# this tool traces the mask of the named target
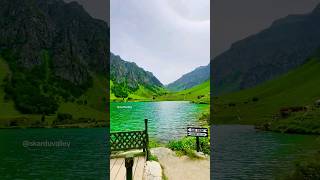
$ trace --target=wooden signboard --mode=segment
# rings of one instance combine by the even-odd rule
[[[188,136],[199,137],[208,137],[208,128],[191,127],[188,127],[187,130],[187,134]]]

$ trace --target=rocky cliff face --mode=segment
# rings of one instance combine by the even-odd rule
[[[50,67],[55,76],[71,82],[76,85],[80,85],[86,82],[90,77],[90,71],[107,74],[108,61],[109,55],[109,30],[106,22],[92,18],[78,3],[66,3],[61,0],[0,0],[0,51],[9,50],[15,55],[16,64],[27,69],[32,69],[35,65],[39,65],[44,62],[42,53],[44,50],[49,52],[50,61]]]
[[[112,53],[111,52],[110,65],[110,79],[115,83],[119,84],[124,83],[133,91],[137,89],[139,85],[142,85],[146,87],[161,87],[163,86],[161,82],[150,72],[146,71],[138,66],[133,62],[129,62],[125,61],[119,56],[117,56]]]
[[[268,28],[259,33],[237,42],[232,45],[230,49],[215,58],[212,62],[213,70],[212,75],[215,86],[214,92],[217,94],[234,91],[241,89],[248,88],[273,78],[303,64],[310,54],[314,52],[320,45],[320,4],[312,13],[304,15],[290,15],[285,18],[276,21]]]
[[[167,87],[169,90],[174,91],[180,91],[186,89],[191,88],[204,82],[210,78],[210,66],[208,65],[206,66],[202,66],[197,68],[191,72],[184,75],[180,78],[172,83],[168,84]]]

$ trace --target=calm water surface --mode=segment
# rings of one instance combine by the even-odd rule
[[[103,179],[107,179],[108,175],[108,149],[106,141],[109,129],[103,128],[94,128],[90,129],[9,129],[11,130],[0,129],[0,179]],[[65,146],[63,147],[24,147],[23,142],[28,141],[60,141],[65,142],[70,142],[70,147]]]
[[[148,129],[150,138],[154,138],[160,141],[167,141],[184,136],[186,136],[186,130],[187,126],[192,125],[196,126],[199,125],[198,119],[201,114],[209,105],[197,104],[192,103],[185,101],[163,101],[161,102],[131,102],[111,103],[111,131],[143,130],[144,128],[144,119],[148,119],[149,121]]]
[[[314,153],[319,147],[320,141],[319,136],[295,135],[256,131],[253,126],[226,125],[214,126],[211,131],[213,136],[214,146],[213,155],[211,158],[211,172],[213,175],[215,180],[247,179],[257,179],[261,180],[266,179],[273,179],[276,177],[293,168],[294,163],[297,159],[305,157],[306,154]]]

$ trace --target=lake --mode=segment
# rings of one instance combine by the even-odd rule
[[[302,158],[307,154],[313,153],[318,150],[320,142],[319,136],[285,134],[269,132],[256,131],[253,126],[227,125],[213,126],[211,130],[213,137],[214,144],[213,155],[211,158],[211,172],[216,180],[241,179],[257,179],[261,180],[266,179],[273,179],[277,176],[282,174],[293,168],[294,163],[297,159]]]
[[[0,129],[0,179],[85,179],[102,179],[104,180],[108,178],[109,160],[107,143],[107,134],[110,129],[104,128],[92,128],[88,129]],[[48,145],[50,142],[59,142],[54,145]]]
[[[119,131],[142,130],[144,129],[144,119],[148,119],[148,126],[149,136],[151,139],[155,139],[162,142],[167,142],[170,140],[186,136],[186,130],[187,126],[198,126],[201,124],[198,120],[199,117],[204,110],[208,108],[208,105],[202,104],[195,104],[190,102],[184,101],[163,101],[159,102],[111,102],[111,112],[110,116],[111,120],[110,124],[111,132]]]

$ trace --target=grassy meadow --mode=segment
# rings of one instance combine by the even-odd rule
[[[4,81],[7,76],[11,75],[10,69],[8,65],[4,59],[0,57],[0,118],[0,128],[32,127],[59,127],[57,126],[66,127],[70,126],[75,127],[98,127],[107,125],[106,120],[106,112],[105,114],[106,106],[106,78],[101,75],[92,74],[93,80],[93,85],[82,95],[78,98],[73,100],[73,102],[60,100],[58,109],[56,113],[43,116],[42,114],[24,114],[18,111],[15,106],[14,102],[10,98],[6,98],[6,94],[4,90]],[[61,120],[57,120],[59,114],[61,115],[65,114],[72,115],[65,119]],[[47,70],[47,77],[50,72]],[[49,69],[48,67],[45,69]]]
[[[252,88],[236,92],[214,97],[214,108],[213,118],[215,124],[253,124],[266,129],[283,132],[294,133],[320,133],[320,120],[319,118],[320,112],[319,108],[314,105],[315,101],[320,100],[320,86],[317,85],[320,83],[320,62],[319,58],[311,58],[303,65],[295,69],[284,75]]]

